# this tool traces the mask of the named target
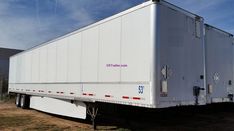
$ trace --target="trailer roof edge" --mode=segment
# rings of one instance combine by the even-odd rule
[[[225,34],[229,36],[230,37],[234,37],[232,36],[234,35],[229,32],[223,30],[219,28],[206,23],[205,22],[205,27],[209,27],[210,28],[215,29],[215,30]]]
[[[161,2],[161,4],[171,8],[175,10],[179,11],[185,14],[186,15],[196,18],[198,18],[204,20],[204,18],[203,17],[189,11],[180,7],[168,2],[164,0],[153,0],[155,1],[159,1],[160,4]]]

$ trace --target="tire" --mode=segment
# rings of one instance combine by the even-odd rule
[[[15,99],[15,103],[17,107],[20,107],[21,95],[19,94],[17,94]]]
[[[21,95],[20,102],[20,107],[24,109],[28,109],[29,107],[30,102],[29,99],[30,99],[28,95]]]

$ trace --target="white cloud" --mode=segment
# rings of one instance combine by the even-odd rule
[[[57,0],[60,7],[61,5],[65,10],[69,12],[69,17],[74,20],[82,26],[87,24],[92,23],[100,19],[104,19],[102,17],[103,14],[107,14],[104,18],[107,16],[111,15],[111,12],[108,12],[109,9],[109,11],[114,10],[116,10],[115,14],[116,13],[119,11],[123,10],[131,6],[129,3],[131,0],[90,0],[84,0],[86,1],[80,0]],[[99,17],[98,19],[95,17]]]
[[[26,49],[31,47],[38,43],[44,41],[40,38],[44,36],[39,34],[46,30],[46,28],[43,28],[43,30],[38,30],[38,24],[37,26],[38,21],[36,20],[35,15],[27,15],[17,14],[17,11],[21,9],[24,9],[28,8],[22,5],[14,5],[14,6],[11,4],[16,4],[17,0],[11,0],[7,1],[1,1],[0,6],[0,47],[12,48],[21,49]],[[51,23],[47,23],[42,25],[44,27],[49,27]],[[17,7],[14,9],[18,9],[15,11],[12,10],[12,7]]]
[[[110,13],[107,11],[118,7],[117,11],[130,6],[128,3],[132,0],[125,1],[127,0],[94,0],[58,0],[49,0],[45,1],[35,0],[27,1],[23,5],[21,0],[2,0],[0,3],[0,47],[4,47],[22,49],[27,49],[31,47],[54,38],[81,27],[94,22],[106,16],[101,16],[101,15]]]
[[[64,21],[65,24],[61,25],[64,16],[53,16],[54,14],[50,12],[48,12],[52,14],[41,14],[43,13],[40,8],[40,3],[37,9],[35,8],[31,10],[32,9],[26,9],[31,7],[29,7],[21,5],[17,5],[16,4],[21,1],[16,1],[12,0],[8,1],[0,2],[0,47],[14,48],[19,49],[27,49],[56,37],[72,30],[65,27],[66,25],[66,21]],[[77,23],[84,24],[93,20],[82,10],[75,9],[70,11],[67,15],[72,19],[76,17],[80,19]],[[12,7],[18,6],[14,9],[22,9],[33,11],[28,14],[21,14],[16,11],[12,10]],[[34,3],[36,8],[37,1],[35,0]],[[11,5],[12,3],[15,4],[15,5]],[[22,6],[20,8],[17,7]],[[77,12],[79,13],[74,13]]]
[[[93,22],[94,20],[89,13],[87,9],[86,11],[82,6],[79,5],[81,5],[81,1],[75,1],[77,2],[73,1],[73,2],[65,0],[60,0],[60,1],[58,0],[58,4],[62,7],[67,11],[70,12],[67,14],[69,14],[68,18],[69,17],[74,20],[75,20],[82,25],[84,24]]]

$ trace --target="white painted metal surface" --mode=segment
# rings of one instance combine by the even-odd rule
[[[67,82],[72,82],[70,83],[74,82],[81,81],[81,63],[80,65],[81,61],[81,58],[82,54],[81,50],[82,44],[82,38],[81,40],[82,36],[81,33],[80,33],[72,35],[68,39],[68,67]]]
[[[31,96],[30,101],[30,108],[36,109],[41,111],[53,114],[56,114],[70,117],[75,118],[86,119],[86,105],[82,102],[76,101],[73,103],[72,104],[70,100],[59,100],[54,98],[44,97],[35,96]]]
[[[151,13],[156,13],[150,11],[150,7],[147,7],[136,11],[122,17],[122,34],[121,55],[121,64],[127,66],[122,67],[121,70],[121,81],[126,82],[149,82],[150,80],[150,57],[150,43],[152,42],[150,37],[151,37],[150,30],[151,32]]]
[[[121,28],[122,24],[121,19],[114,19],[114,20],[103,24],[103,25],[100,26],[100,30],[99,53],[99,57],[101,58],[98,64],[98,69],[99,67],[98,74],[99,82],[119,82],[121,81],[120,76],[121,71],[121,67],[118,66],[114,67],[116,65],[120,65],[121,63],[121,41],[122,43],[121,36],[122,29]]]
[[[81,82],[98,82],[98,71],[99,47],[99,26],[96,27],[92,28],[91,28],[83,32],[82,33],[82,48],[81,69]]]

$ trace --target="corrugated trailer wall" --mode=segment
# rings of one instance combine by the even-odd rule
[[[83,98],[94,101],[102,101],[116,103],[121,103],[133,105],[151,106],[152,101],[150,91],[151,71],[150,73],[151,55],[150,45],[152,45],[152,16],[152,9],[155,3],[148,2],[123,13],[85,28],[81,30],[38,47],[32,49],[11,58],[10,87],[10,91],[39,95],[47,95],[54,97],[70,99]]]
[[[209,103],[220,102],[226,102],[231,100],[233,96],[234,91],[233,88],[233,35],[216,28],[206,24],[205,29],[205,34],[206,56],[206,62],[207,84],[207,99]]]

